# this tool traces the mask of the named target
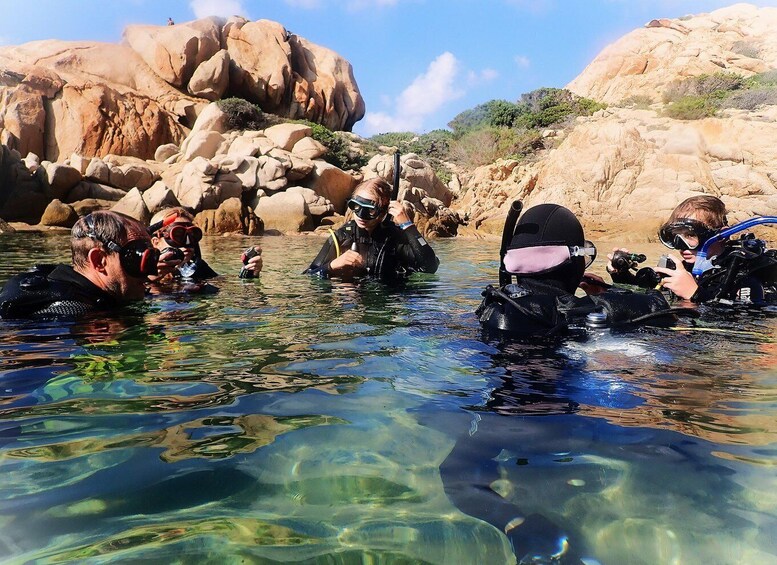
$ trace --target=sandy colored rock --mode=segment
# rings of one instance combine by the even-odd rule
[[[83,177],[85,175],[86,171],[91,162],[91,158],[80,155],[76,153],[72,153],[69,159],[70,166],[71,166],[79,170]]]
[[[164,182],[160,180],[154,183],[149,189],[142,193],[144,202],[148,210],[152,216],[161,210],[166,208],[180,206],[180,204],[174,193]]]
[[[300,194],[305,200],[310,215],[314,217],[318,217],[330,215],[334,213],[334,207],[330,201],[319,195],[313,190],[308,188],[295,186],[287,188],[285,193],[290,194]]]
[[[124,40],[145,62],[158,76],[177,88],[185,86],[199,65],[211,58],[220,50],[221,28],[217,18],[207,18],[173,26],[130,25],[124,30]]]
[[[97,210],[109,210],[117,202],[92,198],[89,198],[72,203],[72,206],[78,215],[81,217]]]
[[[52,196],[56,199],[61,199],[65,197],[73,187],[75,187],[82,179],[81,172],[77,169],[67,165],[52,163],[46,167],[46,173]]]
[[[293,72],[292,77],[292,102],[289,112],[289,117],[306,119],[324,125],[332,130],[350,131],[355,123],[363,117],[365,112],[364,101],[358,89],[351,64],[329,48],[314,44],[299,36],[291,34],[289,39],[292,55]]]
[[[3,234],[14,233],[16,230],[1,218],[0,219],[0,234]]]
[[[175,144],[163,144],[157,148],[154,154],[154,158],[156,161],[163,162],[180,152],[179,147]]]
[[[31,173],[34,173],[36,169],[40,166],[40,158],[35,153],[29,152],[23,160],[24,164]]]
[[[310,216],[305,199],[301,194],[284,192],[259,199],[255,211],[258,216],[263,220],[265,230],[276,230],[283,233],[296,233],[312,227]]]
[[[228,52],[225,50],[220,50],[212,57],[198,66],[190,80],[188,86],[188,92],[194,96],[213,101],[220,99],[227,89],[229,82],[229,65],[230,61]]]
[[[110,166],[101,159],[97,158],[93,158],[90,162],[84,175],[86,179],[103,184],[109,184],[111,180],[111,173]]]
[[[148,189],[156,180],[156,174],[149,167],[135,163],[130,163],[119,166],[110,166],[110,185],[128,192],[132,188],[137,188],[142,192]]]
[[[298,157],[311,160],[316,159],[326,154],[328,150],[323,144],[310,137],[304,137],[295,143],[291,151],[292,154]]]
[[[502,161],[476,169],[464,180],[469,189],[454,205],[454,210],[469,217],[476,226],[502,222],[512,201],[520,197],[526,207],[545,202],[554,202],[568,207],[589,226],[611,226],[611,236],[636,231],[655,238],[655,230],[677,204],[689,196],[708,194],[720,197],[730,210],[729,221],[733,223],[752,216],[754,212],[771,215],[777,213],[777,149],[771,141],[777,134],[777,107],[762,111],[773,119],[760,121],[725,116],[693,121],[679,121],[664,117],[651,110],[614,109],[600,116],[578,120],[575,127],[557,149],[549,152],[538,162],[526,165],[513,161]],[[711,149],[730,144],[734,138],[742,149],[745,162],[730,159],[727,151],[719,159]]]
[[[198,132],[213,131],[221,133],[225,133],[228,131],[227,116],[217,103],[210,103],[202,109],[197,118],[188,137],[190,137]],[[181,144],[181,152],[185,151],[185,145]]]
[[[773,33],[777,25],[777,7],[759,8],[749,4],[736,4],[708,13],[675,20],[664,19],[651,21],[645,27],[632,31],[604,49],[567,88],[576,94],[615,104],[634,96],[660,102],[667,87],[678,78],[723,72],[747,76],[777,68],[777,35]]]
[[[312,189],[318,194],[329,200],[334,205],[336,213],[345,213],[345,206],[347,201],[350,197],[354,186],[354,180],[352,176],[331,164],[321,161],[314,161],[314,170],[306,180],[305,186]]]
[[[209,234],[238,233],[248,235],[258,235],[262,233],[263,227],[261,219],[256,216],[251,209],[243,206],[239,198],[230,198],[222,203],[217,209],[205,210],[196,215],[195,222],[204,232]]]
[[[269,127],[264,130],[264,135],[274,143],[278,147],[285,151],[289,151],[302,139],[312,134],[312,128],[302,124],[288,123],[284,123]]]
[[[254,101],[265,111],[276,113],[283,113],[282,101],[286,92],[290,88],[291,68],[291,49],[287,40],[287,32],[281,24],[267,20],[259,20],[235,25],[225,29],[225,43],[232,62],[230,69],[230,89],[237,95],[250,101]]]
[[[215,155],[224,140],[223,136],[219,133],[215,131],[200,131],[194,133],[186,139],[182,146],[183,160],[190,161],[198,157],[211,158]]]
[[[89,198],[116,202],[120,200],[125,196],[126,192],[116,188],[97,183],[86,181],[81,181],[76,186],[71,189],[63,201],[69,204]]]
[[[287,179],[292,182],[304,179],[314,170],[314,162],[309,159],[297,156],[293,154],[290,157],[291,165],[286,174]]]
[[[111,208],[112,211],[124,214],[133,218],[144,224],[148,224],[152,216],[145,204],[141,191],[137,188],[133,188],[119,201]]]
[[[46,208],[40,220],[40,225],[51,226],[55,226],[71,228],[75,224],[78,219],[78,215],[72,206],[64,203],[57,199],[53,199]]]

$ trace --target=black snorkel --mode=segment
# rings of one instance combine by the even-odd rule
[[[398,149],[393,156],[393,176],[392,191],[390,197],[390,201],[397,200],[399,195],[400,173],[401,168],[400,159],[400,153]],[[385,224],[389,224],[393,222],[392,215],[387,213],[383,223]]]
[[[504,263],[504,259],[509,245],[514,235],[515,227],[523,206],[521,200],[514,200],[511,205],[507,215],[503,231],[500,252],[499,281],[500,288],[512,282],[512,274],[507,271]]]
[[[765,224],[777,224],[777,216],[761,216],[749,219],[721,231],[706,241],[696,256],[692,273],[696,278],[704,272],[708,252],[711,246],[721,240],[728,238],[732,235],[758,225]]]

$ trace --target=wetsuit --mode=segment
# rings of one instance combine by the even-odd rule
[[[379,224],[371,234],[357,227],[355,221],[350,221],[336,231],[328,238],[318,255],[304,273],[326,278],[330,277],[329,264],[341,254],[351,248],[355,240],[359,250],[366,258],[366,275],[383,281],[389,281],[401,279],[415,272],[435,273],[439,265],[439,261],[431,247],[421,235],[416,227],[412,225],[403,230],[393,223],[387,222]]]
[[[551,280],[538,280],[530,278],[519,278],[517,283],[506,285],[498,289],[490,286],[483,291],[484,299],[475,313],[486,330],[496,330],[516,335],[536,336],[561,334],[573,326],[584,327],[587,314],[601,311],[606,317],[602,325],[614,326],[651,321],[655,323],[673,321],[675,312],[660,292],[635,293],[620,289],[612,289],[595,296],[577,297]]]
[[[742,246],[742,241],[751,241],[761,243],[760,240],[735,240],[729,242],[723,252],[718,256],[712,258],[712,267],[701,274],[697,279],[698,288],[689,300],[697,304],[723,300],[744,302],[756,304],[773,303],[777,298],[777,250],[766,251],[762,248],[756,253]],[[628,271],[616,271],[610,274],[614,283],[644,286],[638,274]],[[694,265],[683,262],[681,266],[690,272]]]
[[[98,287],[68,265],[36,265],[31,271],[11,277],[0,292],[0,317],[7,319],[21,318],[34,319],[59,318],[72,318],[91,312],[110,309],[117,306],[117,302],[113,296]]]

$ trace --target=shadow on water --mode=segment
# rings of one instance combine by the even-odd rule
[[[716,312],[684,327],[600,333],[583,338],[524,344],[483,340],[473,314],[481,290],[496,271],[496,243],[435,241],[443,265],[437,275],[413,277],[403,289],[322,281],[299,274],[322,243],[318,238],[263,238],[267,266],[259,280],[237,280],[237,258],[246,240],[206,237],[202,251],[221,276],[218,295],[161,295],[117,314],[66,324],[3,322],[0,345],[0,558],[11,562],[132,561],[225,561],[330,563],[511,563],[518,557],[561,554],[561,562],[585,558],[587,563],[765,563],[776,556],[777,509],[772,471],[777,461],[777,364],[774,313]],[[41,252],[47,260],[68,260],[56,248],[66,237],[0,238],[11,260],[0,267],[0,281],[26,266],[29,257]]]

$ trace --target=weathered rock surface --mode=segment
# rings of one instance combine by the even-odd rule
[[[660,102],[666,87],[675,80],[696,75],[728,72],[747,76],[777,68],[777,8],[758,8],[749,4],[738,4],[709,13],[672,20],[653,20],[644,27],[631,32],[603,50],[567,88],[577,94],[609,103],[616,104],[630,97],[637,96]]]
[[[522,165],[515,161],[502,161],[477,169],[465,178],[468,189],[454,207],[477,225],[499,233],[510,202],[519,197],[527,207],[544,201],[566,205],[590,227],[606,226],[610,229],[652,234],[678,203],[689,196],[707,193],[722,198],[730,211],[730,221],[735,222],[757,214],[777,214],[777,147],[772,141],[777,135],[777,106],[771,106],[754,115],[741,112],[729,112],[722,117],[693,121],[679,121],[663,117],[651,110],[609,109],[589,118],[579,118],[574,128],[560,146],[537,163]]]
[[[20,46],[0,48],[0,142],[26,155],[29,151],[48,161],[59,161],[74,152],[89,157],[113,154],[151,158],[158,147],[169,143],[180,144],[204,103],[229,95],[239,95],[260,105],[265,111],[288,117],[310,119],[335,130],[349,130],[364,114],[364,104],[349,63],[333,52],[289,33],[281,24],[264,20],[251,22],[238,18],[227,22],[215,17],[173,26],[128,26],[122,45],[91,42],[37,41]]]

